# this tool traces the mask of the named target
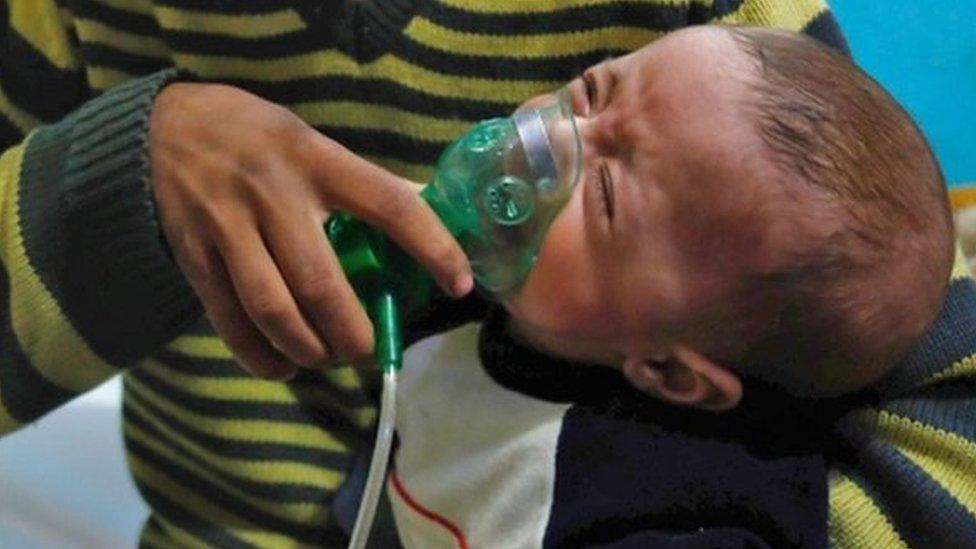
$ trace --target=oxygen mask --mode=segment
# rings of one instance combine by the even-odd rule
[[[571,196],[580,174],[581,145],[568,90],[564,88],[533,105],[524,107],[509,117],[482,121],[450,145],[439,158],[434,181],[423,194],[462,247],[468,257],[479,288],[490,298],[497,300],[519,289],[533,266],[548,228]]]

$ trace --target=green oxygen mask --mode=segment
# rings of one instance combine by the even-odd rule
[[[581,146],[567,90],[563,89],[540,105],[522,109],[509,118],[499,118],[481,122],[447,148],[439,159],[434,181],[423,195],[459,243],[468,257],[480,290],[492,298],[501,298],[518,290],[527,277],[535,262],[546,231],[570,197],[579,177]]]
[[[568,201],[580,176],[581,144],[568,91],[564,88],[507,117],[482,121],[447,147],[439,158],[434,179],[421,194],[462,247],[471,264],[478,290],[489,299],[500,300],[519,289],[531,271],[548,228]],[[423,269],[378,231],[344,214],[332,216],[325,229],[348,279],[367,309],[376,329],[376,354],[381,368],[397,368],[400,355],[399,344],[385,339],[399,338],[398,314],[422,307],[430,297],[433,280]]]

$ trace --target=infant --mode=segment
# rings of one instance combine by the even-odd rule
[[[931,324],[942,303],[954,254],[951,218],[941,173],[929,148],[910,118],[883,89],[846,59],[804,35],[766,29],[699,27],[674,33],[631,54],[593,66],[570,84],[584,150],[583,177],[571,201],[553,224],[524,290],[507,302],[512,332],[525,342],[552,355],[615,367],[637,388],[665,401],[715,410],[731,409],[741,397],[740,373],[767,378],[798,394],[834,394],[857,390],[881,379]]]
[[[885,515],[891,493],[900,501],[922,501],[930,489],[900,459],[862,423],[851,429],[845,418],[871,417],[873,404],[888,397],[913,406],[907,392],[972,352],[976,320],[943,308],[943,302],[976,307],[971,281],[950,281],[954,251],[951,219],[940,170],[918,128],[889,95],[847,60],[803,35],[760,29],[703,27],[674,32],[634,53],[593,66],[569,84],[583,149],[583,174],[571,198],[550,227],[526,284],[489,313],[482,325],[467,324],[408,348],[399,388],[397,449],[389,489],[400,538],[407,547],[822,547],[828,544],[828,469],[847,459],[845,472],[830,475],[831,539],[856,519],[834,513],[845,504],[874,512],[857,523],[901,528],[900,515]],[[447,310],[448,325],[481,318]],[[859,486],[875,480],[876,503]],[[863,401],[864,388],[891,385]],[[948,504],[940,499],[924,512],[935,515]]]

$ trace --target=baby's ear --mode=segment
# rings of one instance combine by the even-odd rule
[[[672,404],[693,407],[715,412],[727,411],[738,405],[742,396],[742,385],[738,376],[730,370],[714,362],[693,350],[686,347],[678,347],[668,360],[657,360],[649,358],[627,358],[623,364],[622,371],[631,384],[640,390],[656,398]]]

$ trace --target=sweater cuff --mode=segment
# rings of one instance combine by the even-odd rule
[[[99,355],[118,367],[133,363],[168,342],[195,321],[202,311],[198,299],[169,253],[162,236],[149,183],[148,129],[153,100],[164,86],[182,76],[175,70],[167,70],[128,82],[87,103],[63,121],[40,130],[31,140],[27,161],[40,173],[60,167],[57,173],[49,173],[41,187],[57,185],[32,201],[22,196],[22,204],[29,215],[32,205],[48,211],[57,205],[59,228],[38,218],[25,225],[25,233],[34,229],[33,240],[46,233],[52,249],[38,255],[37,260],[47,256],[47,265],[37,265],[40,274],[76,329]],[[50,258],[51,252],[63,254],[61,258]]]

